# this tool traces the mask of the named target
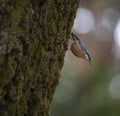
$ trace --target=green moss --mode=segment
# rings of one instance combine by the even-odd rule
[[[22,115],[31,116],[49,116],[49,108],[52,101],[54,92],[59,80],[59,73],[63,65],[65,52],[67,48],[67,44],[77,6],[76,5],[80,0],[69,1],[63,0],[58,1],[54,0],[43,1],[35,0],[37,1],[30,0],[32,1],[26,0],[14,0],[11,2],[10,0],[6,0],[0,3],[0,7],[2,7],[0,15],[0,31],[7,31],[6,35],[7,41],[5,42],[6,50],[4,54],[0,55],[0,97],[0,112],[1,116],[24,116]]]

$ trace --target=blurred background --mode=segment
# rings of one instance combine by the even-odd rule
[[[65,60],[64,65],[61,71],[61,77],[59,85],[57,87],[56,92],[54,96],[54,99],[51,110],[51,116],[120,116],[120,0],[81,0],[80,6],[77,10],[72,31],[74,31],[84,42],[92,58],[92,67],[87,61],[78,58],[73,55],[70,50],[66,51]]]

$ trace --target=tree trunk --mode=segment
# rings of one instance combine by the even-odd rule
[[[59,73],[63,65],[64,61],[64,57],[67,46],[68,40],[73,22],[76,10],[79,4],[79,0],[1,0],[0,3],[0,116],[49,116],[49,111],[50,105],[52,101],[54,92],[59,80]]]

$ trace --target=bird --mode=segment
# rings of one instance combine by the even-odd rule
[[[77,35],[72,32],[71,35],[73,42],[72,40],[71,48],[70,49],[75,56],[79,58],[82,58],[86,60],[92,65],[91,61],[91,57],[84,43]]]

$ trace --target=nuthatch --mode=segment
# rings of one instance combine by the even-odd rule
[[[81,39],[76,35],[73,33],[71,33],[71,34],[73,41],[72,45],[71,46],[71,50],[72,52],[76,57],[86,59],[91,65],[91,57],[87,50],[85,45]]]

